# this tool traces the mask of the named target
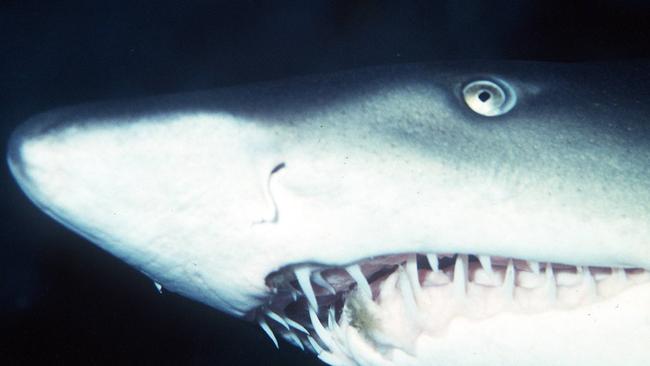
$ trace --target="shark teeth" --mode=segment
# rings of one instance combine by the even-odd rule
[[[271,340],[275,346],[275,347],[279,349],[279,345],[276,337],[266,321],[263,317],[258,318],[258,323],[262,329],[267,335]]]
[[[434,254],[426,254],[426,257],[429,265],[432,269],[433,272],[438,272],[440,271],[439,267],[439,263],[438,256]]]
[[[545,267],[545,274],[546,280],[545,285],[548,297],[552,301],[556,300],[557,294],[557,287],[554,273],[552,265],[548,262]]]
[[[336,291],[332,285],[324,279],[321,272],[314,272],[311,277],[313,282],[319,286],[327,290],[330,294],[335,295]]]
[[[454,292],[456,296],[460,298],[464,298],[467,291],[468,275],[468,255],[458,255],[455,261],[454,268],[453,276],[453,280]]]
[[[513,260],[509,258],[505,273],[505,278],[502,285],[504,295],[509,299],[512,299],[514,295],[515,281],[515,272]]]
[[[480,296],[489,296],[490,306],[516,306],[520,309],[539,303],[532,311],[550,307],[579,306],[581,301],[593,302],[604,296],[611,296],[630,286],[650,280],[650,274],[647,270],[569,265],[484,255],[475,256],[462,253],[441,255],[426,253],[375,257],[341,267],[305,264],[290,266],[268,276],[269,295],[267,300],[254,314],[259,325],[277,348],[279,344],[276,334],[280,335],[291,344],[318,354],[320,358],[334,361],[338,364],[353,364],[347,345],[349,329],[339,325],[350,297],[358,296],[364,308],[380,307],[383,299],[397,296],[410,321],[419,325],[427,311],[433,311],[436,317],[443,316],[428,306],[448,301],[441,309],[462,308],[480,310]]]
[[[483,268],[489,275],[493,275],[493,270],[490,256],[482,255],[477,257],[480,263]]]
[[[156,289],[159,294],[163,294],[162,293],[163,288],[162,285],[155,281],[153,283]]]
[[[302,292],[308,300],[310,306],[314,309],[318,309],[318,306],[315,294],[310,280],[311,270],[307,267],[302,267],[295,270],[295,275]]]
[[[284,318],[272,311],[268,310],[265,313],[266,316],[274,320],[283,326],[286,330],[290,330],[289,324],[286,322]]]
[[[359,289],[366,297],[371,298],[372,296],[372,291],[370,286],[366,278],[363,274],[359,265],[355,264],[347,267],[346,268],[347,271],[356,283]]]
[[[405,271],[408,277],[409,283],[413,292],[415,297],[417,298],[421,290],[421,286],[420,286],[418,269],[417,262],[417,258],[414,254],[407,259],[405,266]]]

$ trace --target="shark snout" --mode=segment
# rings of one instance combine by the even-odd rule
[[[52,118],[51,114],[45,113],[31,118],[17,127],[12,133],[8,142],[6,158],[11,172],[19,185],[29,194],[33,190],[34,186],[31,182],[32,178],[30,171],[37,166],[36,155],[29,151],[30,147],[35,147],[44,134],[58,125],[57,120]]]

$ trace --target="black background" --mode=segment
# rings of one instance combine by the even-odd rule
[[[125,98],[202,89],[369,65],[450,59],[521,59],[572,62],[650,57],[650,5],[645,1],[496,1],[482,0],[385,2],[381,1],[124,1],[99,2],[67,0],[58,1],[0,0],[0,142],[3,151],[11,129],[33,114],[54,107],[98,99]],[[148,279],[49,219],[29,203],[16,186],[3,163],[0,184],[2,204],[0,238],[0,365],[32,363],[102,365],[127,364],[238,365],[319,365],[318,361],[282,342],[279,352],[257,327],[169,293],[158,295]]]

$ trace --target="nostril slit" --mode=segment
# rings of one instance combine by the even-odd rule
[[[279,212],[277,203],[271,189],[271,181],[274,174],[286,167],[285,161],[278,164],[272,168],[266,180],[265,194],[268,202],[272,208],[272,212],[270,216],[254,222],[253,224],[270,223],[277,223],[279,218]]]
[[[272,169],[270,173],[271,175],[286,167],[286,164],[283,162],[277,165]]]

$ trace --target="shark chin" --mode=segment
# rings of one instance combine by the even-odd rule
[[[617,364],[635,366],[650,365],[650,66],[646,64],[562,64],[482,61],[451,63],[394,65],[295,78],[194,93],[64,107],[37,115],[14,130],[6,157],[16,182],[35,205],[55,220],[142,272],[161,288],[259,324],[277,347],[279,338],[314,354],[330,365],[553,366]]]

